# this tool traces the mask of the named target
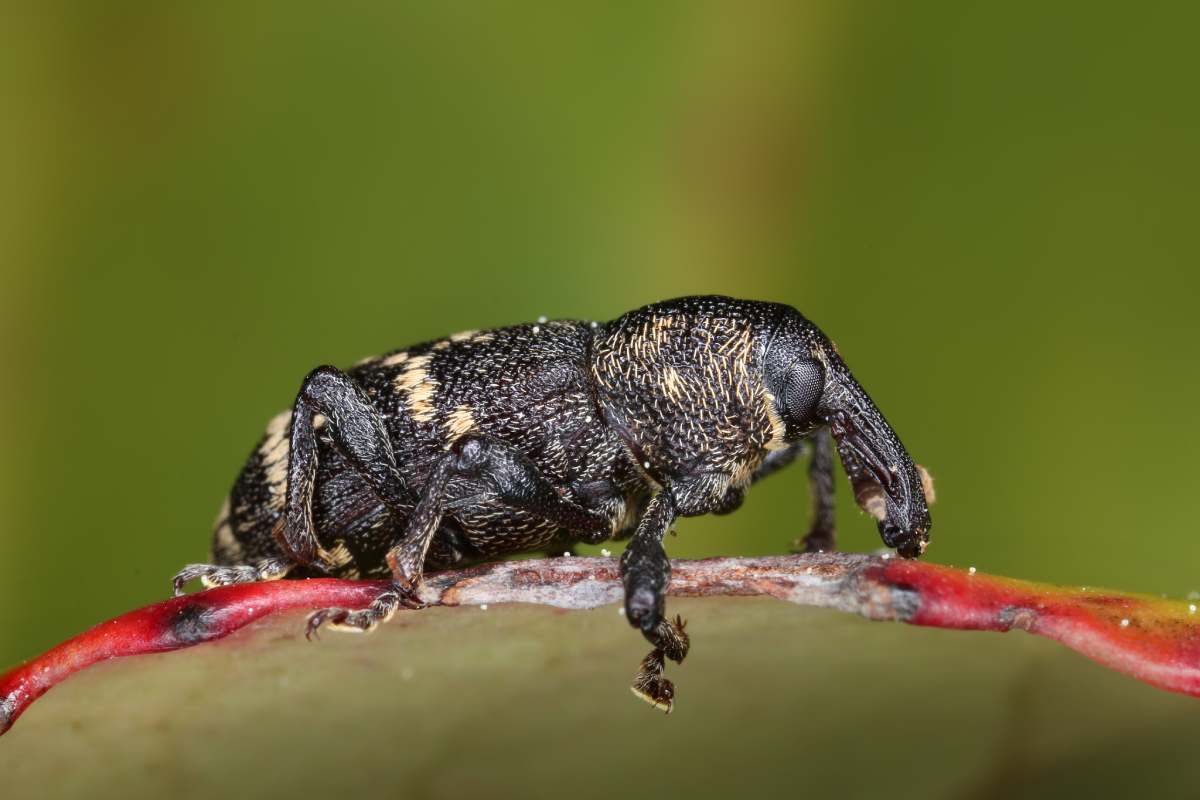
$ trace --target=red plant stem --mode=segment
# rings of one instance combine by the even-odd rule
[[[1061,588],[959,570],[930,563],[842,553],[761,558],[728,558],[674,562],[670,593],[675,596],[766,595],[800,604],[839,609],[869,618],[951,629],[1004,631],[1017,628],[1054,639],[1100,663],[1167,690],[1200,696],[1200,619],[1195,605],[1130,594]],[[387,582],[313,579],[223,587],[150,605],[101,624],[0,676],[0,733],[5,732],[33,701],[75,672],[105,659],[181,649],[225,636],[265,616],[287,610],[332,607],[360,608],[367,606]],[[525,602],[568,608],[592,608],[621,600],[622,592],[616,561],[611,558],[565,558],[497,563],[427,576],[420,597],[430,605],[476,605],[484,603]]]
[[[1084,588],[1077,590],[962,571],[938,565],[892,560],[873,571],[881,582],[894,587],[910,585],[920,599],[915,612],[903,622],[941,628],[1004,631],[1016,628],[1055,640],[1104,665],[1162,689],[1200,698],[1200,614],[1196,603],[1173,601],[1156,597]]]

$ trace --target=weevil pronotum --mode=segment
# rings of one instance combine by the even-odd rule
[[[808,472],[815,504],[805,549],[834,548],[833,449],[839,454],[861,507],[877,519],[883,542],[907,558],[922,554],[929,537],[928,480],[822,332],[789,305],[700,295],[655,303],[605,323],[554,320],[484,331],[469,331],[366,360],[346,371],[323,365],[307,375],[291,410],[274,418],[240,474],[215,525],[211,565],[188,565],[175,578],[176,593],[193,577],[210,586],[290,577],[391,577],[391,585],[365,610],[324,609],[309,617],[309,634],[324,625],[369,630],[401,606],[419,607],[416,590],[424,571],[530,551],[569,552],[573,544],[629,539],[620,561],[626,617],[655,647],[634,677],[634,693],[666,711],[672,707],[674,687],[663,675],[664,660],[683,661],[690,644],[682,620],[664,614],[670,566],[662,541],[679,517],[729,513],[739,507],[750,484],[792,462],[806,445],[813,451]]]

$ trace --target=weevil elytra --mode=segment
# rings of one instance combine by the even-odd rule
[[[839,454],[860,505],[877,519],[883,542],[908,558],[923,553],[931,523],[921,472],[823,332],[788,305],[700,295],[652,304],[605,323],[558,320],[457,334],[364,361],[346,371],[323,365],[307,375],[291,410],[276,417],[246,463],[215,526],[211,565],[189,565],[174,579],[177,594],[194,577],[209,586],[288,577],[391,577],[391,586],[366,610],[325,609],[310,616],[309,633],[324,625],[369,630],[401,606],[419,606],[415,591],[424,571],[530,551],[561,553],[573,544],[629,539],[620,561],[626,617],[654,646],[635,679],[634,692],[669,711],[675,689],[663,676],[664,660],[683,661],[690,644],[681,619],[667,619],[664,600],[671,570],[662,539],[678,518],[738,509],[750,484],[792,462],[806,444],[812,451],[809,473],[815,503],[806,549],[833,549],[833,450]]]

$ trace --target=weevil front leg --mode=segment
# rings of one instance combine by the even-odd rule
[[[808,469],[808,476],[812,498],[811,524],[808,534],[796,544],[801,552],[828,552],[836,549],[835,529],[836,521],[835,507],[834,452],[832,438],[827,428],[821,428],[811,436],[812,453]]]
[[[401,604],[419,607],[418,590],[428,549],[446,512],[458,507],[463,501],[452,501],[448,491],[451,481],[466,482],[465,491],[460,492],[470,504],[486,506],[493,511],[497,505],[534,513],[577,535],[581,540],[595,542],[611,535],[612,523],[605,515],[564,499],[531,461],[510,444],[483,435],[467,435],[457,440],[434,467],[402,538],[385,556],[393,574],[392,587],[381,595],[370,608],[359,611],[328,609],[313,614],[308,625],[310,635],[327,622],[340,626],[368,630],[390,615]]]
[[[625,590],[625,611],[630,624],[639,629],[655,649],[642,661],[631,687],[635,695],[667,713],[673,709],[674,685],[663,676],[666,659],[681,663],[689,651],[690,643],[683,620],[679,617],[669,621],[664,616],[666,594],[672,572],[662,541],[679,514],[670,491],[661,491],[651,499],[619,562]]]
[[[835,530],[834,451],[832,439],[827,428],[820,428],[807,439],[803,439],[784,449],[771,452],[755,472],[754,477],[755,482],[782,469],[796,460],[807,444],[811,454],[808,470],[808,478],[812,499],[811,519],[808,532],[804,538],[793,540],[791,550],[796,553],[830,551],[836,550]]]

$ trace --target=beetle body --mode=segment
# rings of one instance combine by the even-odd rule
[[[212,565],[192,565],[177,576],[176,585],[198,576],[208,585],[291,576],[393,577],[394,588],[367,610],[318,612],[309,622],[369,629],[401,604],[413,605],[421,571],[527,551],[568,549],[572,543],[631,538],[621,561],[628,619],[655,645],[634,686],[639,695],[669,710],[673,688],[662,676],[663,658],[681,661],[689,645],[680,620],[666,620],[664,601],[670,568],[661,539],[678,517],[736,510],[750,484],[792,461],[806,440],[814,444],[810,472],[816,505],[808,547],[833,547],[831,449],[835,443],[861,506],[877,518],[885,543],[912,557],[923,551],[931,524],[920,474],[894,433],[821,331],[787,305],[709,296],[657,302],[607,323],[556,321],[463,333],[366,360],[345,372],[322,366],[306,377],[293,408],[274,419],[238,477],[215,528]]]

